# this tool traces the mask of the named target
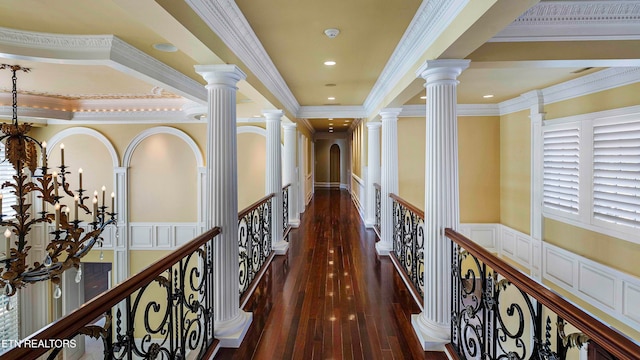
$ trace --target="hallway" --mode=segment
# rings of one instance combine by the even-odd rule
[[[406,289],[388,257],[377,257],[374,246],[376,239],[374,231],[365,228],[348,192],[333,190],[316,190],[314,197],[302,216],[300,228],[291,230],[288,255],[275,257],[244,310],[253,313],[254,320],[240,349],[220,349],[215,359],[437,359],[446,359],[444,353],[423,352],[411,326],[410,316],[421,311]]]

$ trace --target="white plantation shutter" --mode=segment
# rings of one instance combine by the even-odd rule
[[[18,296],[17,294],[11,297],[7,297],[3,293],[0,297],[0,340],[19,340],[19,330],[18,326],[19,322],[18,315]],[[11,349],[8,347],[0,347],[0,354]]]
[[[580,152],[579,143],[579,129],[576,124],[574,127],[558,127],[548,128],[543,130],[543,203],[546,208],[577,215],[579,210],[579,156]]]
[[[593,131],[593,217],[597,219],[634,228],[640,228],[640,119],[633,122],[600,125],[594,124]]]
[[[0,192],[3,196],[2,203],[2,214],[10,217],[15,215],[15,211],[10,207],[16,204],[16,198],[13,192],[13,188],[6,188],[2,189],[1,186],[7,181],[14,182],[13,175],[16,173],[12,165],[5,158],[5,145],[0,143]]]

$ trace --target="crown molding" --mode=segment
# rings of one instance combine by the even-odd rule
[[[542,89],[541,95],[544,100],[544,104],[549,104],[615,88],[635,83],[640,82],[640,67],[623,67],[621,68],[610,68],[606,69],[555,85]],[[531,105],[531,100],[527,93],[515,98],[499,103],[500,115],[503,115],[515,112],[529,109]]]
[[[291,114],[297,114],[300,106],[289,88],[246,19],[234,1],[230,0],[216,0],[212,1],[192,0],[184,0],[192,9],[222,40],[233,52],[284,106]]]
[[[496,35],[490,42],[554,41],[599,40],[640,40],[640,1],[634,0],[612,0],[610,1],[542,1],[532,7]]]
[[[359,118],[366,117],[365,109],[361,106],[333,105],[327,106],[302,106],[298,112],[297,117],[306,119],[323,118]]]
[[[123,41],[114,35],[66,35],[23,31],[0,27],[0,52],[8,57],[26,60],[52,63],[90,65],[105,65],[142,80],[194,101],[207,103],[207,92],[203,85]]]
[[[367,114],[372,114],[376,107],[388,93],[411,68],[419,59],[425,49],[429,48],[438,37],[456,17],[459,12],[465,7],[469,0],[433,0],[422,2],[408,27],[384,68],[366,99],[363,106]]]
[[[499,104],[457,104],[456,111],[458,117],[467,116],[499,116],[500,114]],[[426,117],[426,105],[422,104],[415,104],[413,105],[406,105],[402,106],[402,111],[399,115],[399,117]]]
[[[312,137],[313,135],[316,131],[315,130],[310,123],[307,118],[298,118],[298,123],[300,123],[311,133]]]

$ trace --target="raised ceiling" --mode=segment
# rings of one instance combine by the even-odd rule
[[[19,75],[19,91],[41,98],[102,100],[102,105],[91,103],[94,110],[102,106],[114,108],[132,106],[132,99],[155,101],[154,106],[165,100],[173,105],[193,102],[202,106],[206,99],[202,78],[193,70],[196,64],[236,63],[248,74],[247,80],[239,83],[238,116],[248,118],[259,116],[261,108],[282,108],[290,120],[310,119],[304,122],[319,131],[327,130],[328,118],[351,119],[374,116],[376,106],[421,104],[422,80],[406,80],[412,71],[402,70],[403,50],[427,43],[418,55],[428,57],[439,44],[438,58],[470,58],[472,66],[459,77],[458,100],[464,104],[497,104],[531,90],[546,87],[609,67],[640,66],[640,1],[567,1],[561,2],[496,0],[494,6],[478,10],[484,4],[462,0],[434,1],[404,0],[400,1],[366,0],[307,2],[296,0],[184,0],[95,0],[88,2],[69,1],[5,0],[0,3],[0,62],[32,67],[32,73]],[[416,26],[435,9],[435,4],[459,4],[470,12],[486,13],[472,20],[464,11],[457,18],[442,16],[434,19],[448,25],[440,38],[424,42],[436,31],[424,23],[423,29],[432,31],[416,36]],[[92,49],[93,44],[107,41],[98,35],[115,36],[126,45]],[[152,48],[155,43],[172,43],[179,49],[168,54]],[[406,88],[398,93],[391,90],[389,72]],[[0,74],[0,91],[10,89],[9,73]],[[337,28],[341,33],[331,40],[322,31],[327,28]],[[54,37],[31,37],[26,32],[51,33]],[[118,57],[117,52],[132,48],[127,57]],[[324,60],[335,60],[337,64],[331,67],[323,65]],[[75,120],[73,111],[60,118]],[[0,96],[1,105],[7,105],[7,96]],[[89,106],[80,101],[66,106]],[[573,17],[563,16],[562,11],[573,12]],[[609,14],[607,18],[598,17],[598,11]],[[85,48],[72,48],[79,43],[88,44]],[[118,106],[120,100],[130,102]],[[482,98],[491,93],[493,98]]]

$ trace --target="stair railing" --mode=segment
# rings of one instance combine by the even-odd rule
[[[255,282],[259,279],[264,267],[269,264],[274,255],[272,247],[272,202],[275,194],[271,193],[241,211],[238,215],[239,270],[239,288],[241,303],[245,301],[255,286]]]
[[[566,359],[569,353],[585,346],[602,348],[618,359],[638,359],[640,348],[638,344],[621,333],[598,320],[553,291],[508,264],[468,238],[451,229],[446,229],[445,234],[452,242],[452,305],[451,345],[459,359],[476,359],[480,358],[495,359]],[[576,359],[580,354],[573,354]]]
[[[2,355],[1,359],[36,359],[43,355],[48,359],[55,359],[64,347],[74,346],[76,335],[89,336],[101,340],[103,345],[103,358],[108,359],[158,358],[208,358],[215,352],[218,341],[214,339],[214,308],[213,243],[221,228],[216,227],[204,233],[138,273],[86,303],[76,310],[22,340],[18,346]],[[104,319],[104,325],[95,325],[97,318]]]

